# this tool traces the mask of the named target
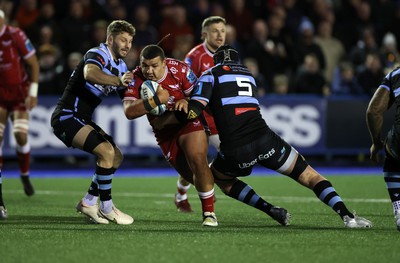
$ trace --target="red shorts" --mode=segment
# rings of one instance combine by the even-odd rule
[[[11,102],[1,101],[0,99],[0,108],[6,109],[8,112],[21,111],[27,111],[27,110],[26,106],[25,101],[9,101]]]
[[[159,145],[166,160],[174,167],[175,167],[176,161],[179,154],[184,154],[178,143],[178,138],[182,135],[197,131],[201,131],[205,129],[204,128],[200,121],[196,119],[195,121],[187,123],[187,124],[180,129],[172,136],[170,136],[168,140],[164,140],[159,142]]]

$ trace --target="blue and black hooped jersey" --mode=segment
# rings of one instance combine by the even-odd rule
[[[395,105],[396,109],[395,121],[394,125],[396,133],[400,135],[400,67],[398,67],[386,75],[379,87],[382,88],[389,90],[390,94],[390,105]]]
[[[268,127],[261,115],[258,101],[255,96],[257,87],[253,76],[245,66],[235,63],[226,63],[217,65],[205,72],[199,79],[194,88],[191,98],[195,100],[199,100],[206,101],[213,114],[221,142],[221,148],[224,149],[241,145],[251,142],[256,138],[262,135]]]
[[[95,64],[104,72],[110,75],[121,76],[128,70],[126,64],[122,59],[114,60],[108,48],[105,44],[99,45],[101,46],[90,49],[84,56],[71,75],[63,94],[58,103],[58,109],[65,109],[72,110],[75,116],[86,119],[91,117],[95,108],[101,103],[103,97],[116,90],[124,87],[119,87],[95,84],[85,80],[83,72],[84,66],[87,64]]]

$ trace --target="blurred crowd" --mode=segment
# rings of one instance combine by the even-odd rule
[[[132,23],[137,30],[132,50],[126,60],[128,67],[132,69],[138,65],[138,54],[145,45],[159,43],[165,51],[167,56],[183,60],[187,52],[201,41],[201,23],[207,16],[218,15],[227,19],[226,42],[239,50],[242,61],[255,75],[259,87],[259,97],[268,94],[315,94],[321,96],[371,96],[389,70],[396,66],[399,60],[400,22],[400,0],[223,0],[93,0],[0,0],[0,7],[6,14],[9,24],[17,26],[23,29],[36,47],[41,69],[39,94],[61,94],[67,80],[75,66],[87,50],[104,42],[108,23],[116,19],[123,19]]]

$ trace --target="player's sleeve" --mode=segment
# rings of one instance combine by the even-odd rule
[[[100,69],[105,69],[103,68],[107,65],[108,59],[107,55],[100,49],[94,48],[95,49],[91,49],[84,55],[85,64],[93,64],[97,65]]]
[[[32,56],[36,53],[36,51],[33,45],[30,40],[22,30],[18,29],[13,33],[14,37],[14,41],[15,40],[19,51],[23,58],[26,59]]]
[[[122,101],[128,100],[132,100],[133,101],[139,99],[140,99],[140,88],[143,81],[139,76],[135,74],[135,70],[134,72],[134,77],[131,83],[125,89],[121,90],[118,91],[118,94]]]
[[[214,78],[210,71],[206,71],[203,75],[200,76],[193,89],[191,97],[192,100],[200,100],[204,101],[208,104],[212,94],[212,90],[214,85]]]
[[[185,96],[190,96],[191,93],[193,89],[193,85],[196,83],[197,79],[196,75],[194,73],[189,67],[185,66],[186,68],[186,73],[183,79],[182,83],[183,91],[185,94]]]

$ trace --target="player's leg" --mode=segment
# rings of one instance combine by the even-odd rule
[[[112,181],[115,170],[114,166],[115,156],[115,150],[113,144],[104,137],[104,135],[92,128],[92,126],[86,125],[77,132],[72,141],[72,146],[93,154],[97,157],[97,163],[93,182],[97,182],[100,201],[100,207],[98,211],[101,216],[118,224],[129,224],[133,223],[133,218],[117,209],[113,203],[111,194],[112,186]],[[95,221],[99,218],[92,217]],[[87,194],[83,200],[87,200]],[[93,207],[97,207],[97,199],[96,203]],[[101,219],[99,223],[105,223]],[[83,202],[79,202],[84,206]],[[94,198],[93,202],[97,198]]]
[[[8,119],[8,113],[7,109],[0,104],[0,170],[2,169],[3,165],[3,153],[2,155],[3,142],[4,134],[6,126]]]
[[[0,171],[0,220],[2,219],[6,219],[8,216],[3,199],[2,190],[2,181],[1,168]]]
[[[189,202],[188,199],[187,193],[191,185],[187,180],[185,180],[183,176],[179,174],[178,176],[177,185],[177,190],[174,197],[174,202],[179,212],[193,212],[193,211]]]
[[[394,158],[391,154],[394,149],[392,146],[389,152],[386,146],[386,155],[383,168],[384,174],[384,178],[389,196],[392,203],[393,211],[395,217],[397,228],[400,232],[400,164],[399,160]]]
[[[3,164],[2,148],[3,136],[5,128],[6,123],[8,119],[8,114],[7,110],[0,105],[0,219],[4,219],[8,217],[7,211],[3,200],[2,187],[2,179],[1,172]]]
[[[185,155],[187,161],[194,175],[194,184],[199,195],[202,204],[203,218],[203,225],[208,226],[217,226],[218,224],[214,212],[214,179],[208,164],[207,156],[208,150],[208,145],[206,133],[202,129],[197,131],[193,131],[182,135],[178,138],[178,143]]]
[[[114,174],[122,162],[123,160],[123,155],[121,151],[117,145],[114,142],[113,138],[104,132],[100,127],[93,123],[94,124],[92,124],[99,133],[108,141],[113,145],[114,151],[113,171],[113,175]],[[99,193],[98,184],[96,175],[93,175],[91,184],[84,198],[85,203],[89,205],[93,205],[97,204]]]
[[[223,159],[218,155],[216,159],[212,162],[211,169],[216,183],[223,192],[225,194],[230,197],[243,203],[253,207],[265,213],[282,225],[284,226],[289,225],[290,214],[283,208],[277,207],[270,203],[265,200],[256,193],[251,186],[235,177],[225,175],[225,171],[229,171],[229,174],[237,176],[248,176],[251,172],[251,168],[246,169],[241,171],[234,171],[233,167],[237,167],[237,165],[230,163]]]
[[[288,176],[296,181],[300,184],[312,190],[319,199],[334,210],[342,219],[346,227],[353,228],[372,227],[372,223],[367,219],[357,216],[350,212],[330,181],[325,178],[312,168],[298,152],[291,146],[287,145],[286,148],[288,155],[282,166],[279,167],[276,171]]]
[[[28,141],[29,117],[28,111],[22,110],[15,110],[11,115],[13,126],[13,133],[17,144],[16,148],[16,152],[20,169],[20,177],[23,184],[24,190],[26,195],[31,196],[34,194],[34,189],[29,179],[30,157],[31,150],[30,145]]]

